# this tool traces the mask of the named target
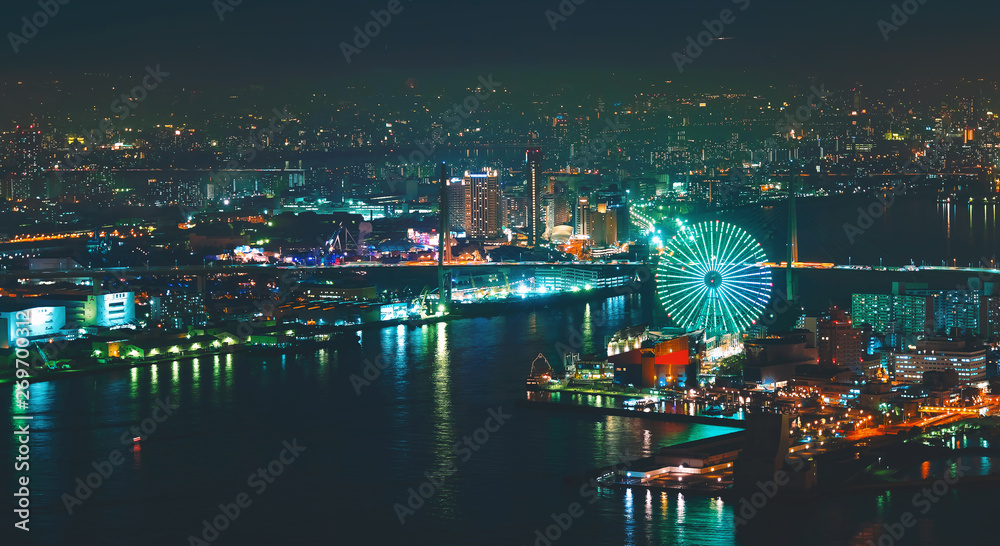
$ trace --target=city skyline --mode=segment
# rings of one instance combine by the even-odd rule
[[[12,0],[0,7],[0,242],[0,393],[8,397],[7,434],[0,435],[9,517],[2,544],[252,545],[293,544],[588,545],[995,544],[990,518],[1000,466],[1000,72],[987,61],[1000,40],[991,27],[999,8],[974,2],[730,0],[610,3],[593,0],[482,2],[206,0],[160,3]]]

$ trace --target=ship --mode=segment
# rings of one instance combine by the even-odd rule
[[[530,390],[538,390],[547,385],[551,382],[553,375],[553,369],[542,353],[541,353],[533,360],[526,382],[526,387]]]

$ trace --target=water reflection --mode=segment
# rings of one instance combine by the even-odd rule
[[[447,324],[442,322],[436,325],[436,347],[434,357],[433,385],[434,389],[435,427],[440,446],[451,445],[450,441],[454,434],[450,412],[451,408],[450,385],[450,357],[448,347],[448,339]],[[439,455],[443,460],[452,459],[454,455],[450,448],[440,451]]]
[[[201,373],[201,361],[197,357],[192,360],[190,367],[190,371],[192,375],[191,386],[191,398],[193,403],[200,403],[201,399],[200,381]]]

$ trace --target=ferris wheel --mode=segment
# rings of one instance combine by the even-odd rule
[[[683,227],[666,245],[657,270],[657,289],[660,301],[676,325],[691,330],[704,329],[715,332],[737,334],[743,332],[760,317],[769,300],[772,284],[770,269],[762,264],[767,261],[761,245],[743,229],[729,223],[718,221],[708,221]]]

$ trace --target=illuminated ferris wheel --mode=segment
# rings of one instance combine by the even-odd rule
[[[766,259],[761,245],[743,229],[722,221],[709,221],[683,227],[666,245],[657,270],[657,288],[660,301],[676,325],[693,330],[704,329],[715,332],[736,334],[743,332],[760,317],[769,300],[772,284],[770,269],[762,264]]]

